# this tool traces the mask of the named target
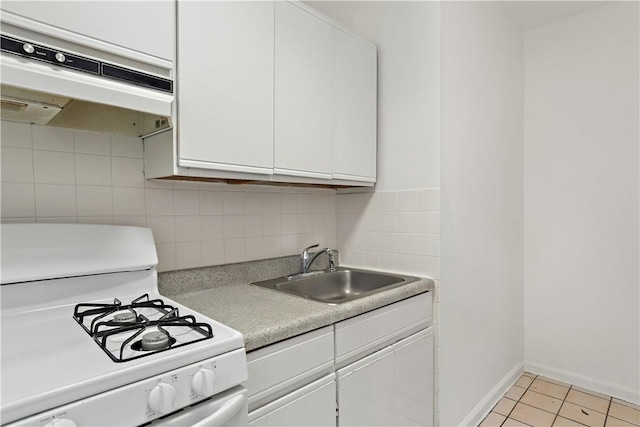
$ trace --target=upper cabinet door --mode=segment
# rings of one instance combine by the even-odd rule
[[[273,90],[274,66],[274,2],[180,1],[178,5],[178,107],[179,165],[183,166],[242,172],[269,174],[273,171]]]
[[[377,92],[377,52],[374,46],[335,28],[334,33],[334,59],[333,141],[333,178],[369,181],[374,182],[376,177]]]
[[[275,150],[274,161],[275,173],[307,177],[331,179],[332,167],[332,112],[333,26],[289,2],[279,1],[276,3],[275,50]]]
[[[77,0],[75,1],[3,1],[1,6],[3,11],[8,11],[27,18],[101,41],[130,49],[173,62],[175,54],[175,2],[169,1],[111,1],[99,0],[95,1]]]

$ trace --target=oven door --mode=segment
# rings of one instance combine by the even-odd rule
[[[176,426],[184,427],[188,426],[195,427],[217,427],[246,426],[248,422],[247,390],[243,386],[239,386],[214,396],[207,400],[185,408],[181,411],[177,413],[164,418],[158,419],[150,424],[154,427]]]

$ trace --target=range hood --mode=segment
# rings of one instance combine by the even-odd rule
[[[140,137],[148,136],[171,128],[173,93],[172,70],[114,55],[83,46],[76,46],[63,40],[57,40],[23,32],[6,32],[13,28],[3,22],[0,61],[1,84],[0,88],[1,120],[30,123]]]

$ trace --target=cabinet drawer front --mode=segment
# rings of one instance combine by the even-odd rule
[[[249,408],[252,410],[289,392],[301,384],[330,373],[333,369],[334,346],[332,326],[329,326],[267,347],[248,353],[247,357],[248,361],[249,380],[246,385],[249,391]]]
[[[249,426],[328,426],[335,427],[336,421],[335,411],[336,395],[336,388],[335,375],[333,373],[254,411],[249,414]]]
[[[432,293],[428,292],[351,319],[335,324],[336,365],[341,366],[398,340],[430,325],[432,320]]]

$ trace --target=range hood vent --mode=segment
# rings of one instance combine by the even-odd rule
[[[65,46],[65,41],[46,38],[52,44],[39,43],[32,33],[28,39],[12,35],[2,34],[1,57],[0,63],[2,82],[0,86],[1,120],[44,125],[138,137],[146,137],[171,128],[173,96],[172,70],[155,67],[156,72],[150,71],[151,65],[129,59],[123,59],[127,66],[118,65],[118,58],[111,54],[109,62],[73,52],[68,44],[64,50],[53,45]],[[3,31],[14,29],[3,22]],[[116,75],[106,71],[112,69],[121,71]]]

